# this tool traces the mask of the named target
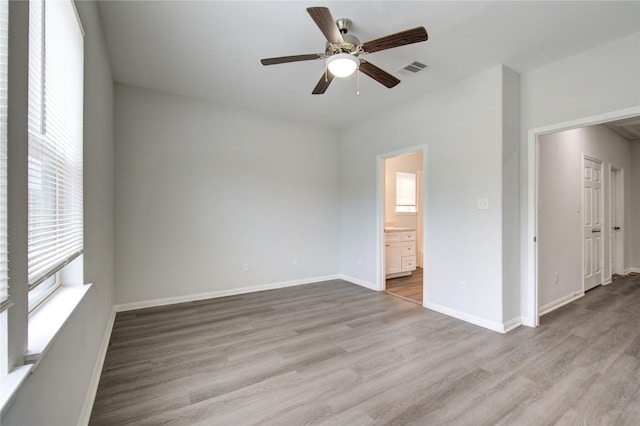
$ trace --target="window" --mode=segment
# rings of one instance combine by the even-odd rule
[[[29,20],[29,101],[28,121],[29,135],[28,158],[28,262],[29,304],[30,310],[61,285],[56,273],[83,252],[83,83],[83,36],[81,27],[72,1],[37,1],[30,1]]]
[[[396,213],[415,214],[417,213],[416,202],[416,173],[398,172],[396,174]]]

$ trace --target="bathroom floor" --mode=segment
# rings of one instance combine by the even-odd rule
[[[390,294],[421,305],[423,304],[423,269],[418,267],[410,276],[395,278],[386,280],[386,292]]]

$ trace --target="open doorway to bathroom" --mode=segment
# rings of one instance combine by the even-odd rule
[[[424,274],[423,270],[424,248],[423,225],[424,221],[423,202],[424,187],[423,150],[417,151],[384,159],[384,259],[385,291],[390,294],[418,304],[423,305],[423,290]]]

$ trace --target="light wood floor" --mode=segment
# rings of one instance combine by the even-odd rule
[[[315,284],[117,314],[91,418],[91,425],[246,425],[253,424],[292,425],[305,424],[356,425],[379,424],[405,425],[548,425],[552,424],[639,425],[640,414],[640,277],[633,277],[590,291],[585,297],[543,317],[539,328],[521,327],[504,336],[431,311],[392,296],[339,281]]]
[[[423,268],[417,268],[410,276],[388,279],[386,279],[386,292],[388,293],[416,303],[422,306],[423,304]]]

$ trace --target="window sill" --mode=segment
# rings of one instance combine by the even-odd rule
[[[28,321],[28,349],[24,359],[26,364],[34,364],[34,369],[46,352],[51,346],[67,321],[72,315],[91,287],[91,283],[77,286],[63,286],[53,294],[50,298],[34,311],[30,315]]]
[[[0,394],[0,417],[4,415],[6,410],[12,401],[17,391],[33,368],[33,365],[24,365],[15,369],[10,373],[4,376],[0,376],[0,388],[2,391]]]
[[[0,377],[0,417],[4,415],[20,387],[35,368],[46,352],[54,342],[67,321],[75,311],[91,287],[91,283],[77,286],[63,286],[38,308],[30,314],[28,321],[28,350],[24,360],[25,364],[16,368],[8,374]]]

